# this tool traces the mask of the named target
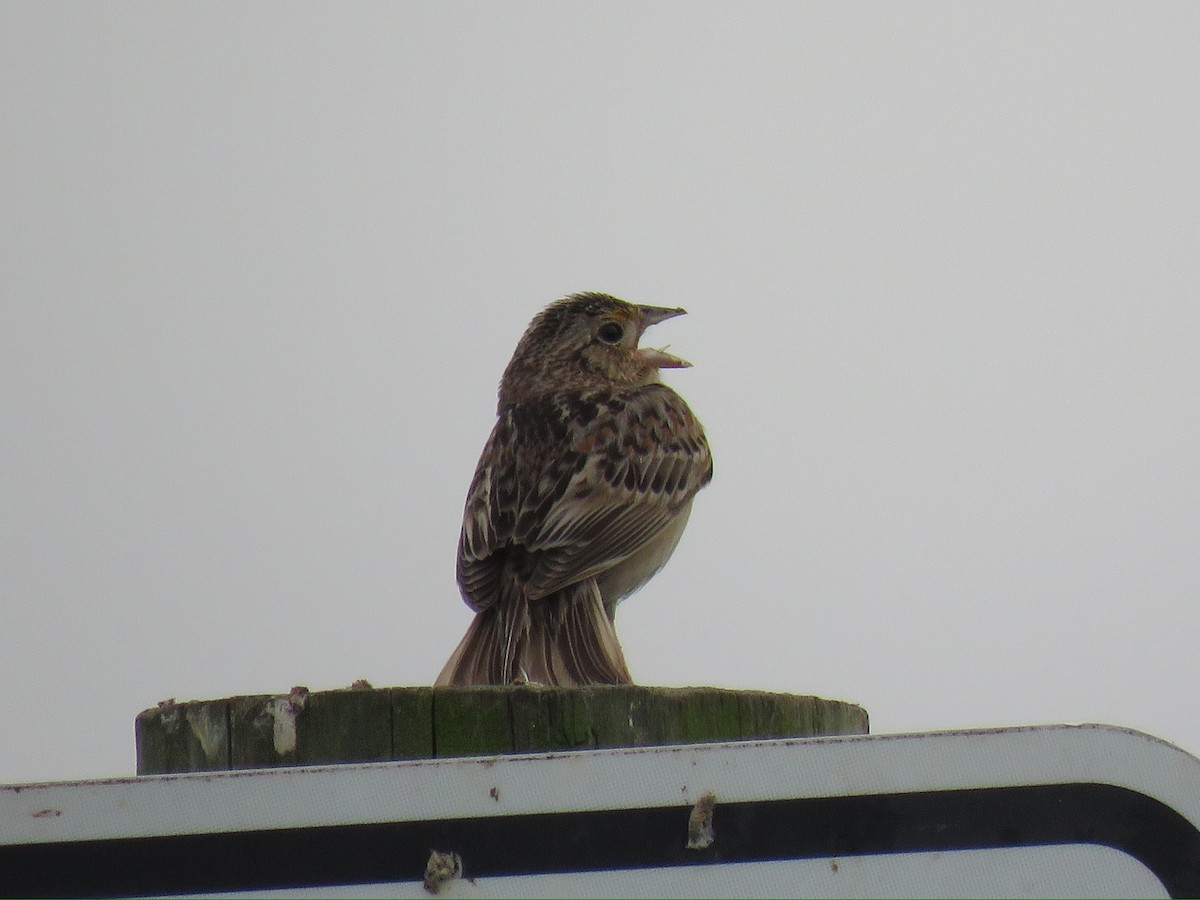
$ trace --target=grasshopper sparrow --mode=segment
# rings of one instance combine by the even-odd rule
[[[624,684],[632,682],[612,623],[618,602],[640,588],[666,563],[682,534],[695,494],[712,479],[712,461],[703,429],[681,397],[659,381],[659,369],[686,367],[690,364],[662,350],[637,347],[646,328],[686,311],[637,305],[600,293],[581,293],[553,302],[532,320],[504,373],[499,388],[498,419],[479,461],[467,497],[458,549],[457,578],[464,599],[477,615],[436,681],[440,685],[506,684],[527,681],[550,685]]]

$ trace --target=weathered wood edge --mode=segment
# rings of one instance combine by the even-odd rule
[[[358,685],[348,689],[313,692],[301,687],[280,695],[255,695],[180,703],[168,701],[138,714],[135,725],[138,775],[267,767],[449,757],[702,742],[856,734],[868,733],[868,713],[856,704],[804,695],[700,687],[600,686],[577,688],[522,686],[458,688],[407,687],[379,688]]]

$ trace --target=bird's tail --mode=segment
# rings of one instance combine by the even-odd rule
[[[507,598],[477,613],[465,635],[437,678],[435,685],[499,685],[526,682],[555,686],[632,683],[616,634],[593,578],[586,581],[532,602],[522,597]]]

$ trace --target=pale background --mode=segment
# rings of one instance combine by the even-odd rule
[[[159,700],[346,686],[362,677],[379,686],[430,683],[470,620],[452,579],[463,496],[493,418],[496,381],[527,321],[546,301],[585,288],[691,311],[653,334],[696,367],[667,375],[706,424],[717,466],[672,564],[619,613],[617,627],[638,682],[809,692],[864,704],[877,732],[1095,720],[1136,727],[1200,753],[1200,553],[1200,4],[551,4],[7,3],[0,18],[0,783],[132,774],[134,715]]]

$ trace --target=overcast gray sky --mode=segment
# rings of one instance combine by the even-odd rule
[[[134,715],[157,701],[344,686],[362,677],[379,686],[430,683],[470,621],[452,575],[463,498],[493,418],[496,382],[529,318],[549,300],[582,289],[690,311],[654,334],[696,367],[667,374],[707,427],[717,470],[669,567],[621,609],[616,626],[639,683],[781,690],[851,700],[867,707],[876,733],[1091,720],[1138,727],[1199,754],[1200,424],[1200,3],[459,4],[9,3],[0,4],[0,630],[0,783],[132,774]]]

